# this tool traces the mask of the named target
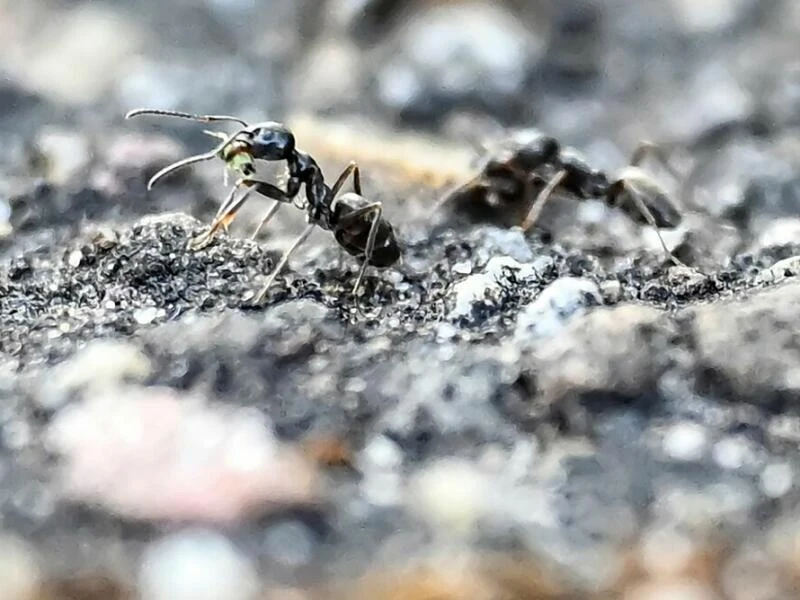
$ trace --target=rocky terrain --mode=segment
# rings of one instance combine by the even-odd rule
[[[453,2],[427,0],[90,2],[0,1],[0,445],[0,599],[149,599],[362,598],[391,600],[608,598],[769,600],[796,597],[800,575],[800,116],[800,8],[789,0]],[[332,180],[351,158],[361,163],[365,196],[381,202],[402,246],[402,260],[392,268],[370,269],[357,299],[351,294],[359,263],[339,248],[330,232],[316,231],[274,283],[263,305],[253,305],[254,293],[304,223],[301,211],[286,207],[254,241],[249,236],[269,204],[253,197],[229,230],[204,249],[190,252],[186,242],[206,228],[226,192],[219,161],[180,171],[147,192],[146,182],[160,167],[210,146],[200,124],[158,118],[122,119],[126,111],[140,105],[286,121]],[[661,234],[685,267],[671,263],[654,232],[600,201],[559,196],[549,203],[540,226],[525,234],[501,212],[479,214],[458,202],[430,211],[446,190],[474,176],[481,143],[532,125],[583,151],[596,168],[619,170],[643,138],[664,145],[684,179],[676,181],[655,164],[652,171],[682,205],[682,224]]]

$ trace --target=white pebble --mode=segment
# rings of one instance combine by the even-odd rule
[[[777,283],[787,278],[797,276],[800,272],[800,256],[793,256],[779,261],[770,267],[762,271],[758,274],[757,281],[764,283]]]
[[[169,536],[150,546],[144,554],[139,575],[139,582],[142,600],[250,600],[257,597],[260,587],[255,569],[248,559],[237,551],[225,537],[208,530],[193,529]]]
[[[432,465],[416,476],[409,491],[409,500],[418,513],[434,527],[443,532],[465,535],[473,532],[492,504],[492,486],[488,478],[472,464],[458,459],[443,459]]]
[[[761,487],[765,494],[772,498],[778,498],[784,495],[790,491],[793,485],[793,472],[791,466],[785,463],[775,463],[767,466],[762,472],[760,477]]]
[[[533,263],[521,263],[508,256],[491,258],[482,272],[471,275],[454,285],[451,294],[453,307],[450,313],[451,318],[470,318],[473,313],[474,309],[481,306],[492,307],[499,305],[507,289],[517,285],[523,285],[528,281],[538,277],[537,265]]]
[[[683,461],[693,461],[701,459],[707,447],[707,434],[705,428],[699,424],[687,422],[674,425],[665,433],[663,440],[663,445],[665,453],[673,459]]]
[[[519,340],[547,337],[551,336],[563,329],[570,318],[588,307],[602,304],[602,300],[598,286],[588,279],[571,277],[564,277],[556,280],[546,287],[533,302],[525,307],[518,316],[515,332],[515,336]]]
[[[160,313],[159,309],[152,307],[144,307],[134,311],[133,316],[137,323],[143,325],[149,324],[153,322],[158,317]]]
[[[718,442],[713,449],[713,458],[722,468],[732,470],[741,469],[747,462],[751,455],[751,451],[748,443],[744,438],[728,437]]]
[[[401,465],[403,457],[402,452],[398,445],[390,439],[384,435],[378,435],[371,440],[364,449],[363,454],[364,461],[360,466],[362,470],[371,470],[375,469],[388,470],[397,469]]]

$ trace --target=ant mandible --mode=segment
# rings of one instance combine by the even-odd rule
[[[535,129],[519,131],[487,155],[478,175],[445,195],[436,207],[464,198],[473,198],[475,193],[483,195],[487,203],[507,209],[516,209],[521,203],[524,211],[521,227],[525,232],[535,225],[543,209],[558,187],[581,200],[601,198],[610,206],[618,208],[634,221],[653,227],[664,250],[674,263],[684,266],[667,247],[658,228],[674,229],[682,222],[681,215],[668,195],[655,180],[644,172],[640,165],[649,154],[655,156],[674,177],[678,177],[659,147],[649,142],[642,142],[633,153],[629,165],[610,178],[604,171],[591,167],[574,149],[562,147],[558,140]],[[536,182],[544,184],[535,196],[534,186]]]
[[[284,253],[253,301],[257,304],[262,301],[270,287],[293,253],[308,237],[316,226],[332,232],[338,244],[351,255],[363,260],[353,290],[356,296],[368,264],[383,269],[399,261],[401,251],[391,224],[382,215],[382,203],[369,201],[362,196],[359,167],[353,161],[346,167],[331,187],[327,185],[318,163],[308,154],[296,148],[294,135],[285,125],[275,122],[264,122],[251,125],[239,118],[225,115],[198,115],[177,111],[150,109],[135,109],[126,114],[126,119],[142,115],[153,115],[182,118],[203,122],[236,122],[242,127],[231,134],[208,131],[204,133],[222,140],[213,150],[180,160],[158,171],[148,182],[148,191],[159,179],[190,164],[221,158],[228,169],[240,176],[220,207],[208,231],[190,241],[190,248],[195,250],[205,247],[220,229],[226,230],[251,193],[255,191],[275,201],[254,232],[252,238],[270,221],[282,204],[293,204],[306,212],[308,225]],[[287,161],[288,177],[285,191],[270,183],[256,179],[256,161]],[[347,179],[352,174],[355,193],[338,194]],[[305,185],[306,202],[294,203],[302,185]],[[237,198],[236,191],[244,186],[247,190]]]

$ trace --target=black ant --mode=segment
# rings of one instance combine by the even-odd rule
[[[148,191],[161,178],[189,164],[221,158],[228,169],[240,176],[220,207],[208,231],[190,241],[190,248],[195,250],[205,247],[220,229],[226,230],[251,193],[255,191],[275,201],[252,235],[253,239],[276,213],[282,204],[292,204],[307,212],[308,225],[285,252],[253,301],[257,304],[262,301],[267,291],[292,254],[307,238],[316,226],[333,233],[336,240],[350,255],[363,259],[353,290],[356,295],[368,264],[384,269],[400,259],[400,249],[391,224],[382,217],[381,202],[370,202],[362,196],[359,166],[353,161],[346,167],[331,188],[326,184],[320,167],[310,155],[297,149],[294,135],[285,125],[275,122],[265,122],[252,125],[236,117],[220,115],[198,115],[175,111],[147,109],[129,111],[126,118],[147,114],[183,118],[203,122],[234,122],[242,126],[232,134],[208,131],[204,132],[222,141],[210,151],[180,160],[160,170],[148,181]],[[270,183],[256,179],[256,161],[287,161],[288,177],[285,191]],[[347,179],[352,174],[355,193],[338,194]],[[306,201],[297,201],[301,185],[305,185]],[[236,198],[239,187],[247,187],[245,193]]]
[[[476,197],[482,200],[485,208],[514,213],[513,219],[525,232],[535,225],[544,207],[558,187],[580,199],[602,198],[610,206],[620,208],[628,217],[641,224],[648,224],[655,229],[664,250],[676,264],[683,264],[668,250],[658,228],[676,228],[682,221],[681,215],[667,194],[654,179],[641,170],[640,165],[649,154],[654,155],[674,177],[678,177],[659,147],[647,142],[640,144],[633,154],[629,165],[610,178],[604,171],[592,168],[575,150],[561,147],[557,140],[536,130],[525,130],[517,133],[494,150],[489,152],[477,176],[445,195],[435,208],[454,201],[462,207],[473,203]]]

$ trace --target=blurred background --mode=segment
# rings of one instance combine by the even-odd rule
[[[0,122],[6,166],[21,162],[23,139],[45,153],[74,156],[68,163],[86,162],[120,129],[147,128],[177,135],[194,150],[207,148],[208,141],[193,124],[164,120],[121,123],[126,110],[142,106],[239,115],[247,120],[293,120],[298,115],[357,118],[399,130],[431,133],[472,147],[515,126],[535,126],[584,151],[595,167],[617,169],[641,139],[680,145],[695,168],[693,184],[702,184],[708,195],[695,201],[710,215],[758,229],[758,215],[789,216],[799,205],[797,126],[800,116],[799,6],[790,0],[500,0],[492,2],[444,0],[323,0],[25,1],[1,0],[0,5]],[[49,125],[81,127],[83,145],[47,135]],[[319,152],[325,134],[319,128],[304,137],[312,153]],[[730,245],[719,250],[720,257],[729,253]],[[81,146],[89,154],[77,158]]]
[[[445,131],[463,115],[482,116],[501,125],[535,124],[576,144],[619,144],[626,148],[642,137],[689,140],[713,126],[757,117],[771,124],[797,118],[800,74],[796,44],[800,7],[787,0],[605,0],[509,0],[492,2],[444,0],[305,0],[43,1],[20,2],[0,1],[0,71],[2,78],[0,124],[5,132],[24,131],[44,122],[94,118],[101,123],[135,106],[171,107],[190,111],[234,113],[249,119],[281,119],[298,110],[330,114],[366,115],[405,128]]]

